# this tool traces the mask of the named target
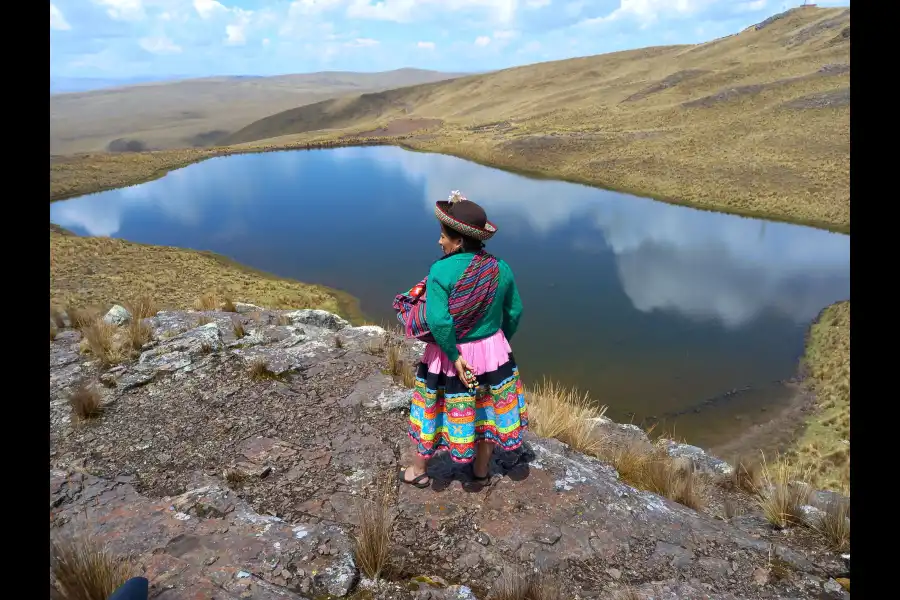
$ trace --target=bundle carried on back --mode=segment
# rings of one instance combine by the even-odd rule
[[[449,313],[453,318],[457,339],[463,338],[480,320],[490,305],[496,293],[499,280],[499,267],[497,259],[483,250],[475,253],[470,263],[449,294],[448,303]],[[404,327],[407,336],[425,342],[435,342],[426,320],[426,296],[427,276],[405,293],[399,294],[394,299],[393,306],[399,321]]]

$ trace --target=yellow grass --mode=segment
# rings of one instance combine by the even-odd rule
[[[78,420],[89,420],[100,416],[102,412],[102,398],[96,389],[85,383],[80,383],[73,391],[69,397],[69,403],[73,413]]]
[[[138,244],[116,239],[84,237],[65,235],[50,231],[50,304],[72,307],[98,306],[105,307],[147,294],[163,309],[191,309],[198,297],[216,289],[219,298],[230,298],[272,308],[290,309],[317,308],[340,314],[355,321],[360,320],[354,299],[345,294],[322,286],[310,285],[280,278],[245,267],[218,255],[175,248]]]
[[[622,479],[631,485],[666,497],[696,510],[701,510],[704,505],[704,485],[689,466],[669,456],[664,449],[651,447],[634,442],[628,443],[615,442],[600,429],[598,421],[606,411],[606,407],[596,403],[587,395],[546,380],[539,385],[526,391],[526,398],[530,429],[538,436],[558,439],[577,451],[600,458],[615,467]]]
[[[809,384],[817,399],[815,412],[810,416],[807,426],[788,456],[800,471],[811,473],[809,483],[820,489],[832,489],[849,494],[850,479],[850,301],[835,304],[825,309],[810,329],[804,360]]]
[[[810,481],[808,473],[800,470],[789,462],[779,458],[771,465],[764,461],[762,469],[762,485],[757,497],[757,501],[766,519],[773,525],[781,529],[796,525],[802,525],[804,521],[800,507],[809,503],[809,498],[812,490],[806,482]]]
[[[63,538],[51,540],[51,572],[54,597],[60,600],[105,600],[128,579],[136,574],[133,565],[112,555],[107,549],[87,536],[76,538]]]
[[[842,36],[849,24],[849,9],[815,9],[798,10],[758,31],[751,28],[736,35],[698,45],[657,47],[533,65],[497,72],[307,105],[262,119],[229,137],[224,148],[133,154],[68,157],[51,162],[51,200],[158,177],[166,171],[217,154],[322,146],[374,143],[398,143],[414,149],[451,154],[498,167],[582,182],[715,210],[768,217],[849,231],[849,39]],[[441,124],[414,131],[403,125],[411,120],[437,119]],[[828,100],[816,109],[817,98]]]
[[[561,600],[562,596],[558,582],[544,574],[527,572],[517,569],[503,572],[493,587],[491,598],[495,600]]]
[[[848,501],[834,500],[827,505],[823,516],[812,524],[813,528],[822,535],[830,549],[837,552],[845,552],[850,550],[850,506]]]
[[[395,514],[391,507],[392,479],[382,475],[377,482],[373,497],[368,499],[360,499],[356,511],[359,527],[358,532],[355,536],[355,562],[366,576],[372,579],[377,579],[388,574],[393,566],[391,540],[391,533],[395,519]]]
[[[82,329],[84,340],[91,355],[99,361],[101,365],[106,366],[117,364],[128,358],[128,353],[124,348],[120,337],[121,331],[116,325],[106,323],[102,318],[98,318]]]
[[[600,451],[602,441],[596,432],[597,425],[596,420],[602,418],[606,411],[606,407],[594,403],[587,394],[581,394],[575,390],[571,390],[545,379],[542,383],[526,391],[526,398],[530,429],[540,437],[559,439],[574,449],[587,454],[596,454]]]

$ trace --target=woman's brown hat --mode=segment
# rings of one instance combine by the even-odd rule
[[[435,215],[443,225],[463,235],[485,241],[494,235],[497,231],[497,227],[487,219],[484,209],[479,205],[462,196],[459,191],[452,191],[448,200],[436,202]]]

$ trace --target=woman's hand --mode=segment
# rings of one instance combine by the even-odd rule
[[[471,389],[478,385],[471,368],[461,355],[460,355],[454,363],[459,379]]]

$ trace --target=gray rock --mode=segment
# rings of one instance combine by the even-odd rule
[[[221,333],[216,323],[209,323],[187,331],[174,337],[161,341],[158,346],[141,354],[137,365],[144,370],[171,371],[185,368],[194,362],[214,352],[220,351],[224,348]]]
[[[304,309],[283,313],[296,325],[311,325],[334,331],[339,331],[346,328],[350,325],[347,321],[334,314],[322,310],[310,309]]]
[[[701,472],[715,474],[730,475],[733,471],[733,467],[727,463],[706,453],[703,449],[691,445],[678,443],[672,440],[662,440],[669,455],[676,458],[681,458],[690,461],[694,468]]]
[[[340,556],[337,561],[328,567],[321,573],[315,576],[315,586],[329,594],[336,597],[346,597],[357,583],[358,577],[358,571],[356,567],[351,553],[347,552]]]
[[[727,560],[716,558],[701,558],[698,562],[702,569],[714,577],[725,577],[730,571],[730,564]]]
[[[260,312],[264,310],[264,309],[258,306],[252,304],[240,302],[234,303],[236,312],[240,314],[245,314],[253,312]]]
[[[826,512],[814,506],[808,505],[804,505],[800,507],[803,519],[807,524],[814,525],[820,522],[825,517]]]
[[[823,585],[824,591],[832,598],[838,598],[842,600],[850,598],[850,594],[834,579],[828,579]]]
[[[114,305],[106,314],[103,318],[104,322],[119,326],[123,325],[131,321],[132,317],[131,313],[126,309],[119,305]]]
[[[560,538],[562,534],[559,528],[553,525],[545,524],[533,535],[533,539],[543,544],[551,545],[556,543]]]

